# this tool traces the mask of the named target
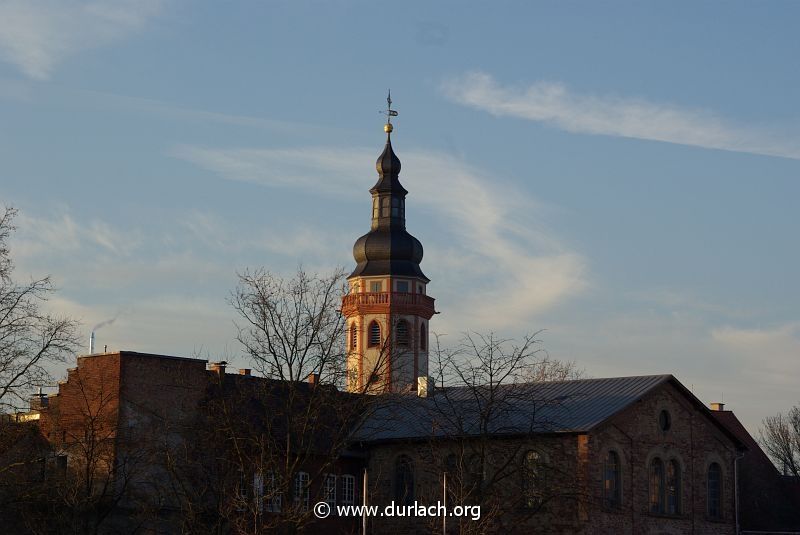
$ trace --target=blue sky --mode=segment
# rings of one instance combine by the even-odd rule
[[[177,0],[33,1],[0,1],[0,199],[21,209],[14,245],[18,276],[52,274],[61,289],[51,307],[82,319],[88,332],[93,324],[117,318],[97,333],[99,346],[240,361],[228,298],[239,270],[259,266],[290,275],[299,264],[317,272],[352,266],[351,243],[368,229],[375,160],[383,145],[381,109],[389,86],[399,112],[393,144],[404,165],[401,178],[408,191],[408,227],[425,245],[424,267],[440,312],[431,328],[441,333],[494,330],[510,337],[544,328],[543,344],[552,357],[574,360],[592,376],[673,373],[706,402],[724,400],[754,432],[763,418],[800,402],[800,295],[797,239],[800,159],[800,35],[796,30],[800,7],[796,2],[223,2]]]

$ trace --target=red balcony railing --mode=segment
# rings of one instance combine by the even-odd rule
[[[352,293],[343,297],[342,306],[345,308],[362,305],[406,305],[419,306],[432,309],[434,308],[434,299],[426,295],[422,294],[391,292],[372,292],[368,293]]]

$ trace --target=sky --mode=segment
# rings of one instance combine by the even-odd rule
[[[229,360],[244,367],[229,299],[240,271],[262,267],[288,277],[299,267],[319,274],[353,266],[352,243],[370,228],[370,188],[378,178],[373,165],[384,144],[382,108],[389,87],[398,112],[392,143],[404,166],[400,177],[407,190],[407,227],[426,247],[422,266],[439,311],[430,328],[454,341],[463,332],[494,332],[513,339],[541,329],[542,348],[553,358],[574,361],[592,377],[672,373],[706,403],[724,401],[755,434],[762,419],[800,403],[800,250],[797,246],[800,212],[800,43],[798,2],[463,2],[127,0],[0,0],[0,202],[20,209],[12,247],[17,279],[50,274],[60,289],[47,306],[82,321],[86,337],[97,323],[97,347]]]

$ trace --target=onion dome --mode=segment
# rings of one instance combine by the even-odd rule
[[[392,126],[390,122],[385,125],[387,136],[385,148],[376,161],[376,167],[379,177],[378,181],[370,190],[373,198],[372,225],[371,231],[361,237],[355,242],[353,253],[357,265],[350,277],[387,275],[406,276],[418,278],[428,282],[419,265],[423,256],[423,248],[421,242],[405,230],[405,198],[408,192],[400,183],[399,178],[401,162],[392,149],[391,138]]]

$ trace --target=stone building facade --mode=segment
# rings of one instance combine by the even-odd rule
[[[672,376],[656,376],[573,381],[557,384],[530,397],[536,400],[541,420],[535,432],[524,433],[506,426],[506,432],[473,433],[455,440],[452,430],[432,435],[422,433],[423,428],[447,429],[435,400],[401,400],[386,412],[407,414],[388,425],[380,423],[368,431],[374,438],[368,442],[368,471],[373,474],[372,501],[383,506],[408,501],[407,494],[423,505],[445,501],[446,494],[450,505],[482,505],[482,520],[448,518],[452,524],[500,533],[736,533],[734,465],[742,447],[741,442],[712,416],[711,412]],[[442,528],[441,518],[380,518],[381,533],[422,533]],[[532,413],[522,410],[504,417],[516,423],[525,421]],[[444,478],[448,477],[453,488],[445,492]],[[402,463],[410,459],[411,475]],[[548,406],[549,401],[559,398],[558,406]],[[385,423],[385,414],[377,413],[376,418]]]

